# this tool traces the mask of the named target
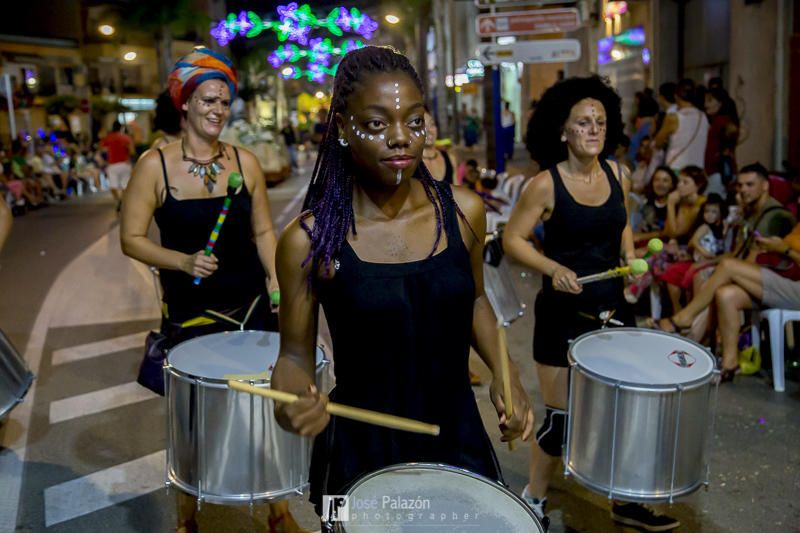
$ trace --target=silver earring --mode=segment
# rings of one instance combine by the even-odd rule
[[[350,144],[342,137],[341,136],[338,140],[339,144],[343,147],[346,147]]]
[[[560,142],[566,142],[567,140],[566,136],[564,135],[562,135],[560,140],[562,141]]]

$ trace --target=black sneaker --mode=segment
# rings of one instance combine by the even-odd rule
[[[680,522],[677,519],[664,515],[657,514],[649,508],[637,503],[613,503],[611,510],[611,516],[614,521],[629,526],[635,527],[645,531],[654,532],[670,531],[680,526]]]

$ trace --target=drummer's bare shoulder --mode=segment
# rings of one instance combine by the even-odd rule
[[[464,215],[472,230],[468,228],[462,228],[462,236],[465,236],[465,242],[470,242],[475,239],[472,236],[472,231],[477,235],[481,235],[485,232],[486,218],[486,213],[483,199],[470,189],[465,187],[457,186],[452,186],[453,196],[456,203]],[[470,240],[466,239],[467,234],[470,236]],[[459,223],[463,225],[463,221]]]
[[[540,172],[530,179],[524,187],[519,200],[519,209],[541,208],[545,213],[553,209],[554,202],[554,185],[552,175],[548,169]]]
[[[279,271],[281,266],[299,268],[301,264],[309,254],[311,247],[311,238],[308,232],[313,229],[314,219],[313,215],[309,214],[301,214],[294,218],[283,230],[278,241],[276,256],[279,263]]]
[[[163,168],[160,156],[157,149],[148,149],[141,155],[136,163],[126,190],[131,189],[137,194],[147,191],[157,192],[157,187],[159,183],[163,183]]]

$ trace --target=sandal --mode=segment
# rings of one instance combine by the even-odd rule
[[[732,368],[721,368],[719,381],[722,383],[732,382],[734,378],[740,371],[740,367],[738,364]]]

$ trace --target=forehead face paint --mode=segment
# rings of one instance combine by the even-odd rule
[[[564,132],[571,150],[577,154],[590,156],[599,154],[603,149],[605,142],[607,126],[605,111],[602,103],[591,98],[586,98],[575,104],[571,110],[569,117],[564,126]]]

